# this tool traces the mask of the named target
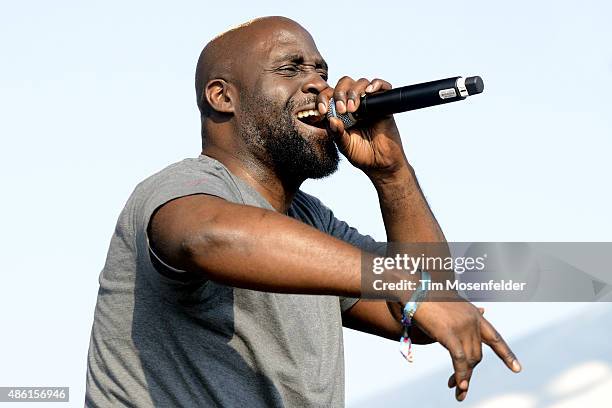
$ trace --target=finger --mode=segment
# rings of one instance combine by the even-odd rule
[[[457,388],[455,390],[455,398],[461,401],[464,400],[467,395],[467,391],[462,391],[461,389]],[[449,379],[448,382],[448,388],[451,388],[456,387],[455,376],[456,375],[452,374]]]
[[[450,376],[447,383],[448,387],[451,388],[455,387],[455,397],[458,401],[462,401],[466,398],[474,367],[482,360],[482,350],[480,340],[478,336],[472,336],[469,342],[467,342],[463,347],[463,352],[466,357],[462,357],[461,353],[458,349],[451,354],[453,358],[453,365],[455,369],[455,373]]]
[[[392,89],[392,85],[388,82],[378,78],[376,78],[366,87],[365,91],[367,94],[376,92],[380,91],[384,91]]]
[[[466,398],[469,386],[469,379],[463,379],[459,384],[455,386],[455,396],[456,400],[461,401],[462,401]],[[471,371],[469,371],[469,375],[471,376]],[[455,376],[455,383],[456,381],[456,374]]]
[[[483,317],[481,317],[480,332],[481,330],[481,338],[483,342],[493,349],[493,350],[498,356],[504,362],[508,368],[517,373],[521,371],[522,368],[518,360],[513,352],[509,347],[505,341],[492,325]]]
[[[455,389],[455,394],[457,401],[464,401],[467,395],[467,391],[462,391],[458,388]]]
[[[333,139],[337,146],[340,152],[345,155],[347,154],[350,143],[350,137],[348,133],[344,129],[344,125],[342,121],[337,118],[333,117],[329,119],[329,126],[331,130]]]
[[[360,78],[359,80],[355,82],[351,88],[347,92],[347,111],[351,113],[356,111],[360,104],[362,95],[366,94],[365,90],[370,83],[370,81],[364,78]]]
[[[460,394],[468,390],[471,371],[468,362],[467,352],[461,343],[458,342],[448,349],[451,355],[454,371],[455,371],[454,376],[456,386],[456,390],[455,394],[457,399],[459,400]]]
[[[474,369],[480,362],[482,358],[482,348],[479,335],[472,335],[469,340],[463,344],[464,351],[466,351],[466,355],[467,371],[464,376],[464,379],[459,382],[455,376],[454,382],[456,387],[455,390],[455,396],[458,401],[463,401],[467,396],[468,388],[469,388]]]
[[[459,379],[455,378],[456,390],[456,398],[461,402],[467,395],[468,390],[475,367],[482,361],[482,344],[478,326],[467,339],[462,341],[463,349],[465,353],[466,364],[467,366],[467,371],[464,376],[464,380],[459,381]]]
[[[345,133],[344,126],[343,122],[339,119],[335,117],[331,117],[328,121],[328,124],[333,136],[334,140],[338,143],[338,146],[341,150],[346,147],[344,146],[342,137]]]
[[[329,103],[329,99],[332,97],[334,89],[330,87],[328,87],[320,92],[317,96],[316,103],[317,108],[319,112],[322,116],[326,115],[328,108]]]
[[[482,344],[479,337],[475,337],[473,342],[472,345],[472,350],[470,350],[470,357],[468,360],[468,364],[471,368],[473,370],[482,360]]]
[[[345,76],[340,79],[338,83],[334,89],[333,96],[336,106],[336,110],[339,114],[343,114],[347,112],[346,108],[347,104],[347,92],[351,89],[355,82],[353,79],[347,76]]]

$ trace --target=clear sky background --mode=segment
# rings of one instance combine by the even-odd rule
[[[450,241],[611,241],[612,111],[611,3],[604,1],[517,2],[466,1],[462,2],[285,2],[35,1],[3,2],[0,6],[0,111],[2,210],[0,301],[0,386],[71,386],[71,405],[82,406],[87,349],[98,285],[97,281],[119,211],[138,182],[171,163],[200,153],[199,122],[193,83],[194,67],[201,48],[216,34],[258,15],[284,15],[295,19],[310,31],[330,66],[330,83],[345,75],[383,78],[398,86],[459,75],[482,75],[486,91],[463,102],[397,115],[404,146],[431,206]],[[433,374],[432,392],[451,396],[444,384],[451,371],[448,355],[439,347],[419,348],[413,367],[400,360],[395,343],[346,330],[347,402],[350,407],[400,386],[415,387],[425,375]],[[383,241],[385,237],[375,192],[364,175],[343,160],[340,171],[326,180],[307,182],[303,189],[318,196],[342,219]],[[609,305],[565,304],[487,305],[487,316],[509,340],[519,343],[568,317],[600,316],[590,325],[601,331],[611,312]],[[527,369],[547,365],[556,355],[532,355],[523,378],[544,382],[551,373]],[[494,364],[487,378],[501,392],[509,375],[490,353],[484,359]],[[571,352],[596,348],[587,334],[572,339]],[[612,368],[612,358],[601,351],[593,361],[604,371]]]

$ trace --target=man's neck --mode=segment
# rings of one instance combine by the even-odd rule
[[[302,182],[292,182],[280,179],[273,170],[268,168],[255,159],[247,160],[245,158],[236,156],[214,146],[207,146],[203,149],[202,154],[213,158],[226,166],[231,173],[240,178],[251,186],[259,193],[280,213],[286,214]]]

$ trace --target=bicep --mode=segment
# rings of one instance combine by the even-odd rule
[[[225,209],[232,204],[221,198],[205,194],[195,194],[174,199],[158,207],[153,213],[147,227],[147,234],[151,250],[160,261],[178,270],[188,270],[189,243],[202,237],[207,225]]]
[[[170,201],[158,209],[152,218],[150,225],[151,246],[165,262],[174,267],[223,284],[242,288],[282,293],[319,294],[353,297],[359,293],[360,283],[360,253],[353,247],[301,222],[267,209],[233,203],[214,197],[202,195],[195,195]]]

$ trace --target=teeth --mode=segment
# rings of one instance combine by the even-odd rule
[[[319,116],[319,112],[311,109],[312,110],[307,110],[301,111],[297,113],[298,118],[304,118],[310,116]]]

